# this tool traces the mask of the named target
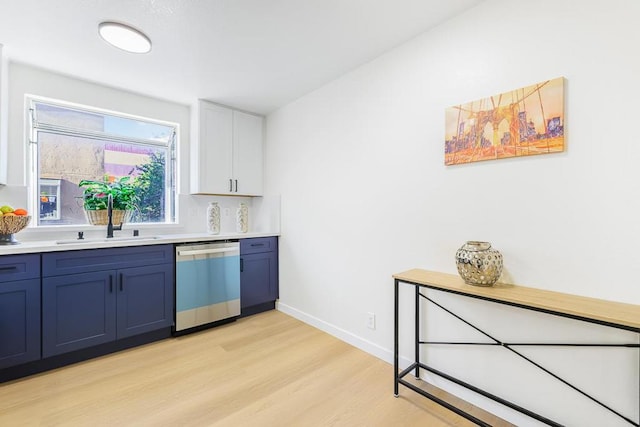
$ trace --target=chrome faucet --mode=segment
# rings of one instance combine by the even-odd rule
[[[113,197],[110,193],[108,196],[107,212],[108,216],[107,234],[107,238],[114,238],[113,232],[114,230],[118,231],[122,230],[122,222],[120,225],[116,226],[113,225]]]

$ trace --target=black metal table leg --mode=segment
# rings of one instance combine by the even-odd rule
[[[394,285],[394,396],[397,397],[399,396],[399,282],[396,278]]]
[[[416,363],[415,374],[415,379],[420,379],[420,370],[419,366],[420,358],[420,307],[419,309],[420,301],[420,287],[415,285],[414,284],[415,292],[415,306],[414,310],[415,324],[415,347],[414,362]]]

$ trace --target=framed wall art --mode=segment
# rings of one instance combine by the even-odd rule
[[[450,107],[445,110],[445,165],[454,165],[480,161],[560,152],[564,151],[564,78],[560,77],[471,102]]]

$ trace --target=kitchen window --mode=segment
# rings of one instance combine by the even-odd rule
[[[148,224],[175,223],[175,202],[176,198],[175,175],[175,154],[178,124],[134,116],[56,101],[27,97],[30,132],[31,160],[32,217],[37,220],[37,226],[76,225],[87,224],[82,201],[83,189],[78,186],[81,180],[112,181],[128,175],[136,190],[136,207],[131,218],[131,223]]]

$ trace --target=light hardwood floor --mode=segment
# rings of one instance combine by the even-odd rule
[[[178,338],[169,339],[0,385],[0,426],[354,426],[471,426],[469,422],[407,389],[401,389],[399,398],[393,398],[393,366],[278,311],[270,311],[223,326]],[[510,426],[490,415],[483,418],[494,426]]]

